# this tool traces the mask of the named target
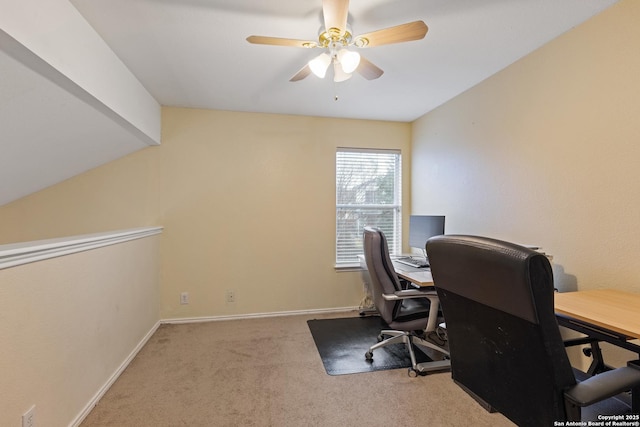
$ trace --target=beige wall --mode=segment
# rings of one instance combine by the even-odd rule
[[[162,145],[145,149],[0,208],[0,243],[5,243],[152,225],[162,225],[161,314],[163,318],[198,317],[358,306],[364,294],[358,272],[336,272],[334,268],[335,252],[335,151],[338,146],[398,148],[405,154],[404,183],[404,204],[409,205],[411,125],[407,123],[349,120],[173,108],[164,108]],[[190,305],[179,305],[180,292],[190,292]],[[225,302],[226,290],[234,290],[236,303]]]
[[[0,244],[4,244],[135,228],[145,226],[159,225],[161,213],[158,202],[159,183],[157,154],[159,147],[149,147],[99,167],[6,205],[0,207]]]
[[[124,243],[0,270],[0,426],[20,426],[22,414],[35,404],[35,426],[67,426],[82,413],[89,401],[108,381],[159,321],[159,236],[153,236]]]
[[[447,215],[447,232],[486,235],[522,243],[540,245],[554,257],[556,281],[561,290],[613,287],[640,292],[640,106],[640,26],[640,1],[624,0],[615,6],[562,36],[415,122],[413,127],[412,208],[414,213],[442,213]]]
[[[161,148],[161,201],[164,225],[162,314],[166,317],[187,317],[357,306],[362,296],[362,287],[357,273],[338,273],[334,270],[335,252],[335,152],[337,146],[380,147],[399,148],[408,153],[410,145],[410,125],[401,123],[327,119],[305,117],[167,108],[163,115],[163,144]],[[191,304],[186,306],[178,304],[180,291],[190,292]],[[224,297],[227,290],[235,291],[236,303],[227,303]]]

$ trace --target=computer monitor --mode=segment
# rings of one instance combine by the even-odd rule
[[[445,216],[411,215],[409,225],[409,247],[420,249],[423,254],[426,254],[426,243],[429,238],[439,235],[443,235],[445,231]]]

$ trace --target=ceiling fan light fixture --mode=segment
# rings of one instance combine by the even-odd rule
[[[336,62],[334,62],[334,82],[342,82],[348,80],[353,75],[344,71],[342,66]]]
[[[326,53],[322,53],[322,54],[310,60],[308,64],[311,70],[316,76],[320,78],[324,78],[327,70],[332,61],[330,56]]]
[[[248,42],[253,44],[322,49],[326,52],[311,60],[289,80],[293,82],[301,80],[313,73],[320,78],[325,78],[329,65],[334,64],[334,81],[342,81],[347,79],[355,71],[369,81],[382,77],[384,71],[356,52],[348,51],[349,47],[354,49],[387,45],[423,39],[427,33],[428,27],[424,22],[419,20],[373,31],[364,34],[354,35],[349,25],[349,0],[321,0],[322,6],[323,26],[319,29],[317,41],[293,39],[289,38],[259,36],[253,35],[246,38]]]
[[[341,65],[342,70],[346,73],[349,74],[356,70],[360,62],[360,54],[356,52],[345,49],[342,49],[338,52],[337,57]]]

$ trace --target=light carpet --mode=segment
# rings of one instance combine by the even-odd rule
[[[334,376],[327,375],[306,322],[313,318],[357,316],[355,312],[329,315],[289,316],[186,324],[162,325],[84,421],[82,427],[105,426],[279,426],[455,426],[496,427],[514,425],[499,413],[488,413],[452,381],[449,372],[410,378],[405,369],[380,371],[363,374]]]

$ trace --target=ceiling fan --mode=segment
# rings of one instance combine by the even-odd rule
[[[302,80],[312,73],[321,78],[325,77],[328,67],[333,64],[334,76],[334,81],[339,82],[346,80],[356,71],[368,80],[377,79],[383,74],[383,70],[364,58],[356,51],[347,49],[347,47],[364,48],[423,39],[429,29],[423,21],[416,21],[359,35],[354,37],[347,25],[349,0],[322,0],[322,7],[324,19],[324,26],[321,30],[317,41],[302,40],[274,37],[259,36],[253,35],[246,38],[249,43],[258,44],[321,49],[325,51],[311,60],[289,80],[293,82]]]

